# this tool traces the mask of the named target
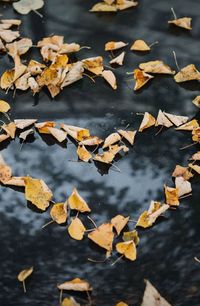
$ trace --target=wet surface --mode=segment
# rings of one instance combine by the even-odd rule
[[[138,259],[133,263],[123,260],[111,267],[111,262],[117,258],[116,253],[108,263],[89,263],[86,258],[103,259],[103,254],[100,249],[86,239],[82,242],[74,241],[68,237],[65,227],[52,224],[42,230],[42,225],[49,221],[49,213],[38,214],[28,207],[22,192],[7,188],[1,186],[0,201],[0,230],[1,252],[0,305],[33,306],[43,306],[58,305],[59,293],[56,287],[57,283],[77,277],[89,280],[94,288],[92,299],[94,305],[100,306],[115,305],[120,299],[131,305],[140,305],[144,288],[143,278],[149,279],[166,299],[174,306],[200,305],[200,265],[194,261],[194,256],[199,256],[199,238],[200,234],[199,217],[199,178],[192,179],[193,195],[181,201],[180,209],[168,213],[164,219],[149,230],[140,231],[141,242],[138,248]],[[141,38],[150,43],[158,40],[159,44],[152,47],[152,52],[145,55],[133,54],[127,50],[125,65],[115,71],[119,86],[118,91],[112,91],[102,79],[97,79],[95,84],[86,78],[65,89],[53,101],[45,90],[36,97],[32,97],[30,93],[17,92],[13,100],[11,92],[6,95],[1,90],[0,97],[12,103],[12,118],[36,118],[41,121],[49,119],[89,128],[93,134],[105,137],[116,128],[122,128],[130,124],[130,128],[137,128],[142,118],[135,113],[148,111],[155,115],[159,109],[176,114],[200,117],[191,101],[199,93],[200,85],[193,82],[183,86],[177,85],[171,77],[157,77],[147,86],[137,94],[132,91],[133,81],[125,75],[143,61],[162,59],[176,70],[172,53],[175,49],[180,67],[193,63],[199,65],[199,36],[200,30],[199,1],[151,1],[143,0],[136,9],[114,14],[91,14],[87,12],[94,2],[89,0],[85,5],[82,1],[49,0],[41,11],[45,15],[43,19],[33,13],[22,17],[15,14],[10,5],[0,6],[4,18],[22,18],[21,35],[33,38],[34,42],[53,33],[64,35],[66,42],[76,42],[82,45],[91,46],[92,50],[83,50],[78,54],[78,58],[101,55],[105,58],[105,64],[109,62],[108,54],[103,51],[105,42],[112,40],[121,40],[131,43],[134,39]],[[49,138],[45,141],[39,135],[20,149],[21,145],[18,139],[1,146],[2,153],[15,175],[28,175],[44,179],[54,193],[54,200],[59,202],[65,200],[75,185],[92,209],[92,217],[98,225],[119,213],[130,216],[135,220],[143,210],[147,208],[151,200],[163,200],[163,184],[172,184],[171,174],[176,164],[186,165],[189,156],[199,148],[194,146],[183,151],[179,148],[192,142],[190,134],[177,132],[171,128],[155,136],[156,130],[150,130],[137,136],[135,145],[128,154],[115,163],[120,172],[115,167],[110,168],[107,174],[93,164],[76,162],[76,147],[69,140],[67,147],[58,145]],[[194,18],[192,33],[167,26],[167,20],[173,18],[169,10],[172,5],[179,16],[189,15]],[[22,288],[15,278],[19,271],[31,265],[35,266],[35,272],[27,282],[27,295],[23,294]],[[7,56],[1,55],[0,73],[12,66],[12,62]],[[82,305],[87,305],[87,296],[73,294]],[[27,56],[38,58],[37,50],[33,49]],[[134,223],[129,223],[129,229],[134,228]]]

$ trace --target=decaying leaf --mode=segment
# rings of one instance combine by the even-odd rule
[[[160,110],[159,110],[155,125],[156,126],[163,126],[168,128],[174,125],[173,124],[166,116],[165,113]]]
[[[98,57],[87,58],[83,60],[82,59],[84,69],[85,69],[95,74],[96,75],[101,75],[103,71],[104,68],[103,63],[103,58],[100,56],[96,56]]]
[[[199,95],[195,97],[192,102],[193,104],[200,108],[200,95]]]
[[[188,17],[184,17],[180,18],[168,21],[168,24],[172,24],[179,27],[189,30],[191,30],[192,29],[191,24],[192,18]]]
[[[121,215],[118,215],[116,216],[111,219],[111,223],[116,230],[117,234],[119,235],[128,222],[130,218],[131,217],[125,217]]]
[[[193,160],[200,160],[200,151],[199,151],[195,153],[194,153],[191,158]]]
[[[90,12],[115,12],[119,10],[119,11],[127,9],[133,7],[137,6],[138,4],[139,3],[134,0],[105,0],[102,2],[100,2],[94,5],[90,10]]]
[[[117,89],[117,85],[116,78],[114,74],[111,70],[105,70],[102,72],[102,76],[113,89],[115,90]]]
[[[138,235],[138,232],[135,230],[127,232],[123,232],[123,236],[122,238],[124,242],[133,240],[136,246],[139,244],[140,239]]]
[[[9,111],[10,109],[10,105],[5,101],[4,100],[0,100],[0,112],[5,113]]]
[[[76,240],[82,240],[84,236],[84,234],[86,229],[81,220],[77,217],[75,218],[74,218],[68,228],[68,232],[71,237]]]
[[[92,154],[86,149],[84,145],[79,145],[77,149],[77,154],[80,160],[85,161],[83,162],[87,162],[92,158]]]
[[[144,51],[142,52],[146,51],[149,51],[150,49],[150,48],[145,41],[141,40],[136,40],[132,45],[130,49],[130,50],[139,51]]]
[[[146,112],[145,111],[144,116],[139,128],[139,131],[142,132],[143,130],[155,125],[156,121],[156,120],[150,113]]]
[[[117,130],[118,134],[119,134],[124,138],[132,145],[134,144],[135,136],[137,132],[138,131],[131,131],[121,130]]]
[[[122,52],[121,54],[114,58],[108,63],[112,64],[110,65],[115,64],[122,66],[123,64],[124,59],[125,55],[125,52]]]
[[[200,128],[196,128],[192,130],[192,140],[195,142],[199,143],[200,141]]]
[[[115,156],[112,152],[108,151],[107,151],[103,153],[100,153],[96,154],[93,158],[93,160],[104,163],[109,164],[111,164]]]
[[[132,261],[136,260],[137,253],[136,246],[134,242],[135,241],[128,241],[124,242],[120,242],[116,244],[116,248],[117,252],[125,256],[125,258],[126,258]]]
[[[64,124],[61,124],[61,128],[65,131],[67,132],[67,134],[73,138],[78,141],[82,141],[81,142],[82,145],[83,140],[87,140],[90,136],[90,131],[87,129],[75,126],[68,125]]]
[[[168,211],[169,205],[165,204],[161,205],[161,202],[151,201],[150,206],[148,210],[149,211],[144,211],[140,216],[137,222],[136,226],[142,227],[145,228],[150,227],[154,224],[158,217],[162,215],[167,209]]]
[[[26,53],[32,46],[32,40],[28,38],[23,38],[19,40],[12,43],[5,44],[8,51],[8,54],[14,59],[16,55],[16,54],[21,56],[22,55]]]
[[[134,79],[136,80],[134,88],[135,91],[138,90],[144,86],[150,79],[155,78],[152,75],[148,74],[145,72],[139,69],[134,69],[133,74],[134,72]]]
[[[12,176],[9,180],[4,183],[6,185],[20,187],[25,187],[24,177],[14,177]]]
[[[188,121],[188,117],[187,116],[183,116],[175,115],[169,113],[163,112],[164,115],[177,127],[187,122]]]
[[[66,203],[57,203],[53,205],[50,211],[50,213],[52,220],[54,220],[56,223],[61,224],[66,222],[68,216],[67,212],[67,208],[65,204]]]
[[[20,129],[24,129],[32,125],[37,122],[37,119],[15,119],[14,122],[17,128]]]
[[[96,136],[90,136],[86,138],[86,139],[79,142],[80,145],[91,146],[96,146],[100,145],[103,141],[103,140]]]
[[[166,203],[170,205],[171,206],[179,206],[179,198],[178,189],[176,188],[169,187],[165,185],[164,188],[166,200]]]
[[[187,194],[191,193],[192,191],[191,183],[183,178],[183,177],[179,176],[181,177],[176,177],[175,180],[175,184],[176,188],[178,191],[178,197],[180,197]]]
[[[63,290],[82,291],[80,292],[88,291],[92,291],[93,289],[88,282],[79,278],[75,278],[75,279],[68,281],[67,281],[63,283],[58,285],[58,289]]]
[[[21,14],[27,14],[31,11],[35,11],[43,7],[44,5],[44,1],[42,0],[21,0],[17,2],[15,2],[14,1],[13,6],[16,11]]]
[[[175,81],[178,83],[189,81],[198,80],[200,80],[200,73],[197,69],[194,64],[190,64],[180,70],[174,77]]]
[[[192,120],[176,128],[176,130],[180,130],[191,131],[195,129],[195,128],[199,128],[199,124],[197,120],[195,119]]]
[[[193,177],[192,173],[188,170],[188,167],[183,167],[179,165],[176,165],[176,166],[172,174],[172,177],[182,177],[186,180],[188,180],[192,177]]]
[[[82,212],[82,213],[85,212],[90,212],[91,210],[86,202],[79,194],[76,188],[74,188],[72,193],[68,199],[67,200],[69,206],[72,210],[76,210]]]
[[[139,68],[142,70],[147,73],[160,74],[168,74],[172,75],[175,74],[175,71],[174,71],[167,65],[162,61],[156,60],[155,61],[151,61],[139,64]]]
[[[8,166],[4,160],[2,155],[0,153],[0,182],[4,184],[11,179],[12,175],[12,169]]]
[[[26,292],[25,281],[33,272],[33,267],[30,267],[30,268],[23,270],[19,273],[17,277],[19,279],[17,280],[23,283],[24,292]]]
[[[146,286],[142,302],[141,306],[171,306],[159,293],[153,285],[147,280],[145,280]]]
[[[53,137],[59,142],[61,142],[59,143],[63,142],[65,139],[66,141],[67,133],[57,128],[52,127],[48,127],[48,130]]]
[[[64,299],[61,304],[61,306],[82,306],[78,303],[77,303],[73,297],[69,297],[71,298],[64,298]]]
[[[117,142],[121,140],[121,136],[117,133],[113,133],[111,134],[105,139],[104,144],[102,148],[104,149]]]
[[[112,247],[114,236],[113,229],[113,225],[110,223],[106,223],[101,225],[100,226],[90,233],[88,234],[88,238],[90,239],[98,245],[103,248],[110,252],[112,251]]]
[[[0,127],[5,131],[6,131],[7,134],[13,139],[15,138],[16,128],[16,126],[14,122],[10,122],[9,124],[4,124]]]
[[[56,125],[54,121],[45,121],[47,122],[35,123],[35,127],[38,129],[39,133],[44,134],[51,134],[51,131],[50,133],[49,128],[55,127],[55,125]]]
[[[30,177],[26,177],[24,178],[25,184],[25,197],[27,201],[29,201],[39,209],[44,211],[48,207],[53,196],[52,192],[51,191],[48,187],[43,180],[38,179],[34,179]]]
[[[200,174],[200,166],[199,165],[195,165],[191,163],[190,162],[188,166],[197,173]]]
[[[105,45],[105,51],[111,51],[119,49],[124,47],[128,44],[121,41],[116,42],[114,41],[109,41],[111,42],[107,42]]]

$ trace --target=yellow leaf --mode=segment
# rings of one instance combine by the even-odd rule
[[[120,242],[116,244],[116,249],[118,253],[122,254],[128,259],[132,261],[134,261],[136,258],[137,253],[136,248],[134,241],[127,241],[125,242]]]
[[[48,207],[53,196],[52,192],[51,191],[44,182],[43,180],[35,179],[34,179],[30,177],[26,177],[24,178],[25,184],[25,197],[27,201],[29,201],[39,209],[44,211]]]
[[[150,48],[145,41],[141,40],[136,40],[132,45],[130,49],[130,50],[139,51],[149,51],[150,49]]]
[[[4,100],[0,100],[0,112],[5,113],[9,111],[10,109],[10,105],[5,101]]]
[[[109,41],[111,42],[107,42],[105,45],[105,51],[111,51],[119,49],[124,47],[128,44],[121,41],[116,42],[114,41]]]
[[[111,219],[111,223],[116,230],[118,235],[120,234],[122,230],[126,225],[128,222],[130,218],[131,217],[125,217],[121,215],[119,215],[115,216],[115,217]]]
[[[66,290],[81,291],[92,291],[93,289],[88,282],[79,278],[76,278],[70,281],[67,281],[57,286],[58,288],[58,289],[62,290]]]
[[[195,129],[195,128],[199,128],[199,124],[197,120],[195,119],[192,120],[176,128],[176,130],[182,130],[191,131]]]
[[[69,297],[71,298],[64,298],[64,299],[61,304],[61,306],[82,306],[78,303],[77,303],[73,297]]]
[[[67,201],[69,205],[69,206],[73,211],[73,209],[79,211],[83,213],[84,212],[90,212],[91,210],[86,202],[79,194],[76,188],[74,188],[72,193],[68,199]]]
[[[189,165],[187,165],[197,173],[200,174],[200,166],[189,163]]]
[[[82,240],[84,236],[85,231],[86,229],[81,220],[77,217],[75,219],[74,218],[68,228],[68,232],[71,237],[76,240]]]
[[[123,232],[123,236],[122,238],[124,242],[133,240],[136,246],[138,245],[140,240],[138,234],[139,233],[135,230],[127,232]]]
[[[96,4],[90,9],[90,12],[116,12],[117,10],[116,6],[107,4],[108,3],[102,2],[100,2]]]
[[[8,166],[4,160],[2,155],[0,153],[0,182],[4,184],[11,179],[12,175],[12,169]]]
[[[33,273],[33,267],[30,267],[30,268],[23,270],[18,274],[18,279],[21,283],[22,282]]]
[[[88,238],[90,239],[98,245],[103,248],[110,252],[112,251],[112,247],[114,236],[113,229],[113,225],[110,223],[106,223],[101,225],[100,226],[90,233],[88,234]]]
[[[186,180],[189,180],[192,176],[193,178],[193,174],[188,170],[188,167],[183,167],[179,165],[176,165],[176,166],[172,174],[172,177],[182,177]]]
[[[134,144],[135,134],[136,136],[137,131],[131,131],[121,130],[117,130],[118,133],[124,138],[132,145]]]
[[[143,130],[155,125],[156,121],[155,119],[150,113],[146,112],[145,112],[144,116],[139,128],[139,131],[142,132]]]
[[[187,116],[183,116],[175,115],[169,113],[163,112],[163,113],[174,125],[178,127],[179,126],[187,122],[188,121],[188,117]]]
[[[15,138],[16,126],[14,122],[10,122],[9,124],[5,124],[0,127],[4,130],[5,130],[8,135],[13,139]]]
[[[92,154],[86,149],[84,145],[79,145],[77,149],[77,154],[80,160],[85,161],[83,162],[87,162],[92,158]]]
[[[172,75],[175,74],[175,71],[174,71],[167,65],[162,61],[156,60],[155,61],[151,61],[139,64],[139,68],[142,70],[147,73],[164,74],[168,74]]]
[[[60,224],[65,223],[67,219],[67,209],[65,204],[63,203],[57,203],[55,204],[54,204],[50,211],[51,218],[57,223]]]
[[[164,126],[168,128],[172,126],[173,126],[173,124],[166,116],[160,109],[156,120],[155,126]]]
[[[200,142],[200,128],[196,128],[192,130],[192,140],[195,142]]]
[[[117,133],[113,133],[111,134],[105,139],[104,144],[102,148],[104,149],[109,146],[121,140],[121,136]]]
[[[96,56],[98,57],[87,58],[83,60],[82,61],[84,65],[84,69],[85,69],[95,74],[96,75],[101,75],[103,71],[104,68],[103,63],[103,58],[100,56]]]
[[[114,74],[111,70],[105,70],[102,72],[102,76],[113,89],[115,90],[117,89],[117,85],[116,78]]]
[[[165,185],[164,188],[166,200],[166,203],[170,205],[171,206],[179,206],[179,202],[178,189],[176,188],[169,187]]]
[[[200,108],[200,95],[199,95],[195,97],[192,102],[193,104]]]
[[[17,119],[15,120],[14,121],[14,122],[17,128],[20,129],[26,129],[24,128],[28,127],[38,121],[36,120],[38,119]]]
[[[38,129],[39,133],[44,134],[51,134],[51,131],[50,133],[49,128],[54,127],[55,127],[56,123],[55,125],[55,122],[51,121],[47,121],[47,122],[36,123],[35,126]]]
[[[78,143],[81,145],[90,146],[97,146],[103,142],[103,140],[96,136],[91,136],[85,139]]]
[[[154,77],[139,69],[135,69],[134,72],[134,79],[136,80],[134,89],[135,91],[138,90],[144,86],[150,79],[154,78]]]
[[[200,80],[200,73],[196,68],[194,64],[189,64],[191,65],[188,65],[179,71],[174,77],[175,81],[178,83],[189,81],[196,80]]]
[[[184,17],[180,18],[168,21],[168,24],[172,24],[179,27],[189,30],[191,30],[192,29],[191,24],[192,18],[188,17]]]

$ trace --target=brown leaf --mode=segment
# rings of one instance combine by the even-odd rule
[[[180,70],[174,77],[175,81],[178,83],[189,81],[196,80],[200,80],[200,73],[197,69],[194,64],[190,64]]]

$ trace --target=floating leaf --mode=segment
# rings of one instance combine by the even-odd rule
[[[155,78],[151,75],[150,75],[143,71],[139,69],[134,69],[134,79],[136,80],[134,89],[135,91],[138,90],[144,86],[150,79]]]
[[[183,116],[175,115],[169,113],[163,112],[163,113],[174,125],[178,127],[179,126],[187,122],[188,121],[188,117],[187,116]]]
[[[195,129],[195,128],[199,128],[199,124],[197,120],[195,119],[192,120],[176,128],[176,130],[180,130],[191,131]]]
[[[103,71],[104,68],[103,63],[103,58],[100,56],[96,56],[98,57],[87,58],[83,60],[82,59],[84,69],[85,69],[95,74],[96,75],[101,75]]]
[[[96,4],[90,9],[90,12],[115,12],[117,11],[117,7],[112,5],[110,5],[104,2],[100,2]]]
[[[139,128],[139,131],[142,132],[143,130],[155,125],[156,121],[155,119],[150,113],[146,112],[145,111],[144,116]]]
[[[59,142],[61,143],[65,140],[66,140],[67,133],[59,129],[52,127],[48,127],[48,130],[53,137]]]
[[[105,70],[102,72],[102,76],[115,91],[117,88],[116,78],[114,74],[111,70]]]
[[[26,177],[24,178],[25,184],[25,197],[27,201],[29,201],[39,209],[44,211],[48,207],[53,196],[52,192],[51,191],[48,187],[43,180],[35,179],[34,179],[30,177]]]
[[[81,292],[86,291],[92,291],[93,289],[88,282],[79,278],[76,278],[70,281],[67,281],[57,286],[59,288],[57,289],[64,290],[81,291]]]
[[[16,11],[21,14],[27,14],[32,11],[35,11],[43,7],[44,5],[44,1],[42,0],[20,0],[20,1],[13,3],[13,6]]]
[[[0,112],[5,113],[9,111],[10,109],[10,105],[5,101],[4,100],[0,100]]]
[[[80,160],[85,161],[83,162],[87,162],[92,158],[92,154],[86,149],[84,145],[79,145],[77,149],[77,154]]]
[[[53,205],[50,211],[50,213],[52,220],[54,220],[56,223],[61,224],[66,222],[68,216],[67,212],[67,208],[65,204],[66,203],[57,203]]]
[[[105,139],[104,144],[102,148],[104,149],[117,142],[121,140],[121,136],[117,133],[113,133],[111,134]]]
[[[173,124],[170,120],[169,122],[169,120],[166,116],[165,113],[160,110],[159,110],[155,125],[155,126],[159,126],[160,125],[168,128],[174,125]]]
[[[129,241],[133,240],[136,246],[138,245],[140,240],[138,234],[139,233],[135,230],[127,232],[123,232],[123,238],[122,236],[123,241]]]
[[[184,17],[180,18],[168,21],[168,24],[172,24],[179,27],[189,30],[191,30],[192,29],[191,24],[192,18],[188,17]]]
[[[123,255],[128,259],[132,261],[136,260],[137,252],[136,247],[134,241],[128,241],[124,242],[120,242],[116,244],[116,248],[117,252]]]
[[[24,142],[26,140],[29,135],[34,134],[34,130],[33,129],[29,129],[19,134],[19,138],[23,140]]]
[[[175,74],[175,71],[174,71],[167,65],[162,61],[156,60],[155,61],[151,61],[139,64],[139,68],[142,70],[147,73],[162,74],[168,74],[172,75]]]
[[[119,235],[128,222],[130,218],[131,217],[125,217],[121,215],[118,215],[116,216],[111,219],[111,223],[116,230],[118,235]]]
[[[176,166],[172,174],[172,177],[182,177],[186,180],[188,180],[192,177],[193,177],[192,173],[188,170],[188,167],[183,167],[179,165],[176,165]]]
[[[84,212],[90,212],[91,210],[88,205],[85,201],[79,194],[76,188],[74,188],[72,193],[68,199],[67,200],[68,203],[70,208],[73,210],[73,209],[79,211],[83,213]]]
[[[141,40],[136,40],[132,45],[130,49],[130,50],[139,51],[144,51],[142,52],[146,51],[150,51],[150,48],[145,41]]]
[[[170,205],[171,206],[179,206],[179,200],[178,189],[176,188],[169,187],[165,185],[164,188],[166,200],[166,203]]]
[[[61,306],[82,306],[78,303],[77,303],[73,297],[69,297],[71,298],[64,298],[64,299],[61,304]]]
[[[131,131],[121,130],[117,130],[118,134],[119,134],[124,138],[132,145],[134,144],[135,134],[136,136],[137,131]]]
[[[180,70],[174,77],[175,81],[178,83],[189,81],[196,80],[200,80],[200,73],[197,69],[194,64],[190,64]]]
[[[192,102],[193,104],[200,108],[200,95],[199,95],[195,97]]]
[[[100,226],[90,233],[88,234],[88,238],[90,239],[98,245],[103,248],[110,252],[112,251],[112,247],[114,236],[113,229],[113,225],[110,223],[106,223],[101,225]]]
[[[188,166],[197,173],[200,174],[200,166],[189,163],[189,165]]]
[[[26,290],[25,281],[33,272],[33,267],[30,267],[30,268],[23,270],[19,273],[17,278],[18,278],[19,281],[23,283],[24,292],[26,293]]]
[[[122,66],[123,64],[125,53],[126,52],[122,52],[121,54],[114,58],[108,63],[112,64],[110,65],[115,64]]]
[[[178,197],[180,197],[187,194],[191,193],[192,191],[191,183],[186,180],[182,177],[176,177],[175,180],[175,184],[176,188],[178,191]]]
[[[141,306],[171,306],[159,293],[153,285],[147,280],[145,280],[146,286],[142,302]]]
[[[76,240],[82,240],[84,236],[84,234],[86,230],[86,229],[81,220],[77,217],[75,218],[74,218],[68,228],[68,232],[71,237]]]
[[[111,42],[107,42],[105,45],[105,51],[111,51],[119,49],[124,47],[128,44],[121,41],[116,42],[114,41],[109,41]]]
[[[0,153],[0,182],[4,184],[11,179],[12,175],[12,169],[8,166],[4,160],[2,155]]]
[[[17,119],[15,120],[14,121],[14,122],[17,128],[20,129],[26,129],[24,128],[28,127],[38,121],[36,120],[38,119]]]

